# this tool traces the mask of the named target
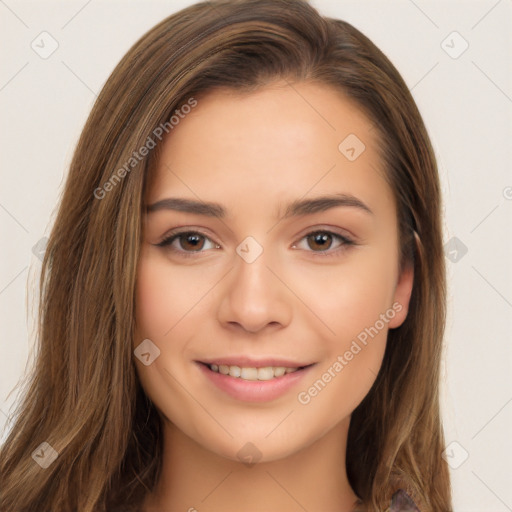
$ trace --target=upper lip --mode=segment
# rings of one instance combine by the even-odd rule
[[[277,367],[294,368],[299,368],[307,366],[314,363],[303,363],[279,358],[273,357],[268,357],[260,359],[256,359],[246,356],[232,356],[228,357],[221,357],[197,361],[209,365],[215,364],[218,365],[235,366],[249,368]]]

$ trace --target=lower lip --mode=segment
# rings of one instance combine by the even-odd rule
[[[264,402],[276,399],[283,395],[299,383],[310,371],[314,364],[291,373],[265,381],[260,380],[254,381],[245,380],[241,378],[236,378],[210,370],[208,366],[203,363],[197,363],[200,369],[203,373],[216,387],[237,400],[252,402]]]

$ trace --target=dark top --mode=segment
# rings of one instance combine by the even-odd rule
[[[393,494],[390,507],[388,512],[420,512],[416,505],[408,494],[404,490],[400,489]]]

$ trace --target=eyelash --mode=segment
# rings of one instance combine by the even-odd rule
[[[315,234],[328,234],[342,242],[342,245],[336,249],[324,251],[305,251],[308,252],[312,252],[315,257],[321,257],[323,258],[336,256],[350,247],[357,244],[353,240],[343,235],[328,230],[318,229],[306,233],[299,241],[299,242]],[[220,245],[213,241],[205,234],[199,231],[191,230],[173,231],[155,246],[166,248],[184,258],[196,257],[196,254],[204,252],[205,251],[190,251],[178,250],[171,247],[171,244],[182,235],[191,235],[189,234],[199,235],[209,240],[216,245]]]

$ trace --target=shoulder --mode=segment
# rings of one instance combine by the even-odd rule
[[[403,489],[400,489],[394,493],[392,497],[389,512],[420,512],[418,508],[412,499]]]

